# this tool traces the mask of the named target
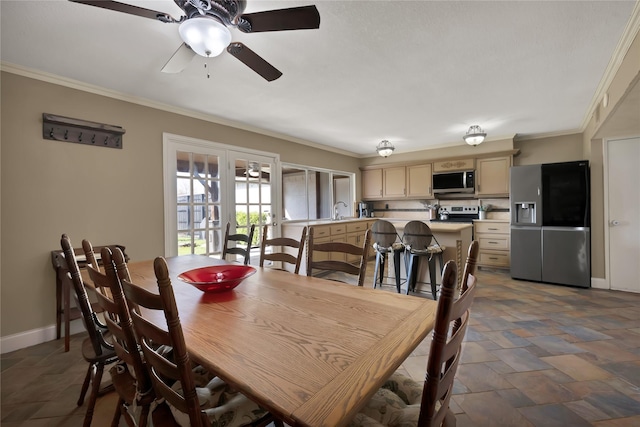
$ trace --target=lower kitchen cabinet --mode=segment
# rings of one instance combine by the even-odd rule
[[[474,222],[475,239],[479,244],[478,266],[483,267],[506,268],[510,268],[510,225],[508,221],[494,220],[478,220]]]

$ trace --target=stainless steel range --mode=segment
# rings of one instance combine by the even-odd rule
[[[466,206],[446,205],[442,205],[438,211],[437,219],[431,219],[431,221],[452,222],[462,222],[471,223],[475,220],[479,219],[479,206]]]

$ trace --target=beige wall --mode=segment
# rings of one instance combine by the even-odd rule
[[[164,253],[162,143],[163,132],[281,154],[281,161],[358,173],[357,159],[242,130],[232,128],[4,72],[1,76],[2,145],[1,166],[1,257],[1,337],[55,324],[55,296],[54,275],[50,260],[50,250],[59,249],[61,233],[67,233],[75,246],[80,246],[82,238],[89,238],[95,245],[116,242],[125,245],[132,259],[148,259]],[[53,114],[121,126],[126,130],[122,149],[109,149],[42,139],[42,116],[44,112]]]
[[[514,165],[524,165],[571,161],[580,160],[584,159],[582,145],[582,134],[578,134],[522,140],[514,142],[514,147],[520,150],[519,154],[514,157]]]

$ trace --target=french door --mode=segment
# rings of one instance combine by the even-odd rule
[[[280,217],[276,210],[278,157],[267,153],[232,150],[225,145],[165,133],[164,138],[165,239],[165,256],[199,254],[217,257],[221,256],[224,234],[227,222],[231,223],[231,233],[247,233],[251,224],[255,224],[256,230],[252,246],[257,248],[263,225],[277,223],[272,219]],[[253,250],[255,257],[259,256],[259,250]]]
[[[264,225],[270,225],[269,231],[270,237],[280,234],[280,217],[276,211],[279,205],[275,202],[277,198],[277,168],[278,164],[275,157],[236,151],[229,151],[229,161],[233,183],[233,191],[229,191],[230,199],[230,205],[233,209],[231,221],[238,233],[247,234],[250,226],[255,225],[255,231],[253,237],[250,264],[257,265],[259,257],[259,246],[261,241]]]

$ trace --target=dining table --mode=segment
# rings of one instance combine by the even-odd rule
[[[219,259],[201,255],[185,255],[166,258],[188,352],[193,360],[236,388],[290,426],[335,427],[346,425],[384,382],[428,335],[434,326],[437,302],[417,296],[411,296],[268,268],[255,267],[257,271],[234,289],[219,293],[205,293],[178,278],[179,274],[192,269],[228,263]],[[128,263],[131,282],[157,294],[158,290],[152,260]],[[142,313],[155,323],[166,328],[164,317],[156,313]]]

